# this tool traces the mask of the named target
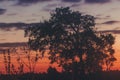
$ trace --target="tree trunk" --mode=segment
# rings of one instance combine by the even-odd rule
[[[80,80],[85,80],[85,76],[84,63],[82,57],[82,55],[80,55]]]

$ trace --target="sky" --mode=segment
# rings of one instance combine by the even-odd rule
[[[120,15],[119,17],[120,10],[119,10],[120,8],[119,3],[120,5],[120,0],[0,0],[0,43],[4,43],[19,42],[26,42],[27,40],[27,38],[24,38],[24,32],[22,26],[16,26],[15,24],[19,24],[23,23],[28,24],[34,23],[38,23],[44,20],[49,19],[51,11],[52,12],[57,7],[70,7],[72,10],[77,11],[78,11],[84,14],[88,14],[94,16],[96,19],[96,27],[100,30],[107,32],[111,32],[115,34],[119,34],[120,32],[120,25],[119,27],[120,21]],[[9,25],[13,24],[12,26]]]
[[[27,42],[28,40],[28,39],[24,37],[24,28],[23,26],[29,24],[38,23],[42,21],[50,18],[50,13],[55,10],[56,7],[70,7],[72,10],[77,11],[78,11],[83,14],[87,14],[91,15],[95,17],[96,25],[96,27],[99,31],[108,32],[112,33],[115,37],[116,38],[114,47],[116,51],[116,55],[118,59],[120,58],[119,56],[120,48],[120,10],[120,0],[0,0],[0,44],[5,43],[12,43]],[[116,63],[120,65],[120,60]],[[19,26],[20,24],[21,26]]]

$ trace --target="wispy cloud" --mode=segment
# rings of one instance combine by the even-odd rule
[[[4,14],[7,10],[5,9],[0,8],[0,15]]]
[[[81,5],[78,3],[74,4],[73,4],[69,7],[79,7]]]
[[[86,3],[106,3],[112,1],[110,0],[85,0]]]
[[[120,34],[120,30],[103,30],[105,31],[100,31],[98,32],[107,33],[111,33],[116,34]]]
[[[61,1],[68,2],[80,2],[82,0],[63,0]]]
[[[16,42],[12,43],[0,43],[0,47],[18,47],[23,46],[27,46],[27,43],[25,42]],[[0,50],[1,50],[1,49],[0,48]]]
[[[0,39],[0,41],[5,41],[7,39]],[[2,34],[2,36],[3,36],[3,35]]]
[[[17,5],[28,6],[32,4],[35,4],[39,2],[52,1],[50,0],[18,0]]]
[[[0,0],[0,2],[7,1],[17,1],[15,0]]]
[[[117,23],[120,23],[120,21],[110,20],[112,21],[107,21],[101,24],[105,24],[109,25]]]
[[[46,12],[53,11],[54,8],[59,6],[60,8],[61,4],[58,4],[54,3],[52,4],[48,4],[41,9],[44,11],[48,11]]]
[[[36,21],[36,19],[34,18],[32,19],[28,19],[25,21]]]
[[[22,23],[0,23],[0,29],[3,30],[7,31],[11,31],[13,27],[15,30],[23,29],[26,24]]]
[[[103,20],[107,19],[110,19],[112,17],[108,15],[109,16],[106,16],[96,15],[95,19],[99,19],[100,20],[105,19]]]
[[[31,26],[38,24],[41,24],[39,23],[32,23],[28,24],[24,23],[0,23],[0,29],[6,31],[10,31],[14,29],[15,30],[23,30],[28,27]]]
[[[16,13],[10,13],[6,15],[10,16],[14,16],[18,14]]]

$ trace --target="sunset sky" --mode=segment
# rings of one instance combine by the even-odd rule
[[[51,12],[57,7],[65,7],[69,6],[72,10],[81,12],[83,14],[87,14],[92,15],[95,17],[96,21],[96,27],[99,31],[108,32],[112,33],[116,38],[114,47],[116,51],[115,57],[116,55],[118,60],[115,64],[114,68],[119,69],[120,69],[120,53],[119,55],[120,49],[120,0],[0,0],[0,45],[3,43],[12,43],[23,42],[27,42],[27,38],[24,38],[24,28],[26,27],[20,26],[16,26],[16,24],[20,24],[22,23],[27,24],[38,23],[44,20],[49,19],[50,15],[50,11]],[[9,24],[13,24],[12,26]]]

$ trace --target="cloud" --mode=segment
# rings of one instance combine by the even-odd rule
[[[120,21],[116,21],[112,20],[114,21],[107,21],[101,24],[105,24],[109,25],[117,23],[120,23]]]
[[[28,27],[31,26],[38,24],[41,24],[39,23],[32,23],[28,24],[24,23],[0,23],[0,29],[5,31],[18,30],[23,30]]]
[[[120,30],[103,30],[105,31],[100,31],[98,32],[107,33],[111,33],[116,34],[120,34]]]
[[[61,1],[68,2],[80,2],[82,0],[63,0]]]
[[[16,13],[11,13],[7,14],[7,16],[14,16],[18,14]]]
[[[34,4],[40,2],[50,1],[52,0],[18,0],[17,5],[28,6],[31,4]]]
[[[61,6],[61,4],[57,4],[55,3],[53,4],[48,4],[44,7],[42,9],[43,11],[47,11],[48,12],[53,11],[54,8],[60,6]]]
[[[17,5],[28,6],[32,4],[35,4],[41,2],[47,2],[54,1],[58,1],[60,0],[18,0]],[[60,1],[66,2],[80,2],[82,0],[62,0]]]
[[[25,21],[36,21],[36,19],[32,18],[34,19],[28,19]]]
[[[0,15],[4,14],[6,11],[6,9],[4,9],[0,8]]]
[[[14,0],[0,0],[0,2],[7,1],[16,1]]]
[[[10,31],[14,28],[16,30],[23,29],[26,24],[22,23],[0,23],[0,28],[1,30]]]
[[[0,47],[18,47],[23,46],[27,46],[27,43],[25,42],[16,42],[12,43],[0,43]],[[2,50],[1,48],[0,51]]]
[[[80,4],[73,4],[69,7],[76,7],[80,6]]]
[[[7,39],[0,39],[0,41],[5,41]],[[2,34],[2,36],[3,36],[3,35]]]
[[[106,19],[110,19],[111,16],[106,16],[102,17],[101,15],[96,15],[95,19],[101,20],[104,19],[105,20]]]
[[[106,3],[112,1],[110,0],[85,0],[86,3]]]

